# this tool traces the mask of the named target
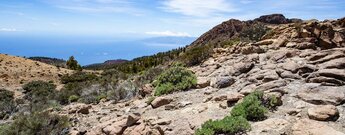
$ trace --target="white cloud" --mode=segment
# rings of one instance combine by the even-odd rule
[[[18,30],[14,28],[0,28],[0,32],[18,32],[23,30]]]
[[[48,3],[53,5],[58,8],[66,10],[79,12],[88,13],[123,13],[130,14],[138,16],[142,15],[143,11],[134,7],[133,3],[128,0],[57,0],[53,1],[49,1]]]
[[[155,31],[151,32],[146,32],[144,33],[150,35],[163,36],[167,36],[182,37],[191,37],[191,35],[185,32],[178,32],[166,31],[156,32],[158,31]]]
[[[167,0],[163,2],[163,7],[162,7],[165,11],[170,12],[180,13],[184,15],[192,16],[205,17],[211,16],[224,13],[228,13],[237,11],[234,7],[229,1],[223,0]]]

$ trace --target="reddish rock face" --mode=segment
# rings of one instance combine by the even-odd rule
[[[269,15],[265,15],[258,18],[253,21],[257,21],[262,22],[264,23],[275,24],[284,24],[289,23],[289,19],[285,18],[285,16],[281,14],[273,14]]]

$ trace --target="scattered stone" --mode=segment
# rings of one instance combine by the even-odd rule
[[[286,110],[286,113],[289,115],[295,116],[301,112],[301,110],[299,109],[293,109],[295,108]]]
[[[313,107],[308,109],[308,115],[310,119],[312,119],[322,121],[335,121],[337,120],[339,116],[339,112],[335,105],[321,105],[319,106]]]
[[[228,106],[226,102],[221,102],[220,104],[219,102],[219,107],[223,109],[226,109]]]
[[[206,98],[203,100],[203,103],[205,103],[209,101],[214,97],[210,96]]]
[[[198,89],[203,88],[210,86],[210,80],[206,77],[198,77],[197,80],[197,88],[200,88]]]
[[[227,100],[227,95],[223,94],[224,95],[220,95],[213,98],[214,101],[222,101]]]
[[[165,118],[161,119],[160,119],[152,123],[152,125],[169,125],[172,121],[168,119],[163,119]]]
[[[193,103],[189,101],[183,101],[179,103],[179,108],[182,108],[188,106],[186,105],[191,105]]]
[[[154,99],[151,103],[151,104],[153,108],[157,108],[161,106],[166,105],[173,101],[173,99],[172,98],[164,97],[158,97]]]
[[[175,109],[175,105],[169,104],[164,106],[165,108],[165,110],[174,110]]]

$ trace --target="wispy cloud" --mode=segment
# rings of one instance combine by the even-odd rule
[[[0,32],[19,32],[24,30],[20,30],[13,28],[0,28]]]
[[[162,9],[163,9],[168,12],[172,12],[179,13],[185,15],[192,16],[205,17],[224,13],[228,13],[237,11],[237,9],[229,2],[225,0],[166,0],[162,3],[163,5]]]
[[[191,35],[185,32],[179,32],[165,31],[157,32],[159,31],[153,31],[151,32],[145,32],[145,34],[159,36],[166,36],[181,37],[191,37]]]
[[[58,8],[66,10],[79,12],[90,13],[124,13],[138,16],[143,14],[141,9],[134,7],[134,3],[129,0],[55,0],[53,1],[49,1],[48,3],[53,5]]]

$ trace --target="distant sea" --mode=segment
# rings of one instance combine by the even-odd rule
[[[14,36],[0,36],[0,53],[12,55],[26,57],[37,56],[42,56],[55,58],[66,59],[73,55],[78,61],[82,65],[87,65],[97,63],[102,63],[107,60],[120,59],[125,59],[130,60],[137,57],[145,56],[150,55],[184,46],[189,44],[196,39],[195,38],[189,37],[162,37],[139,39],[128,39],[124,40],[112,38],[84,37],[36,37]]]

